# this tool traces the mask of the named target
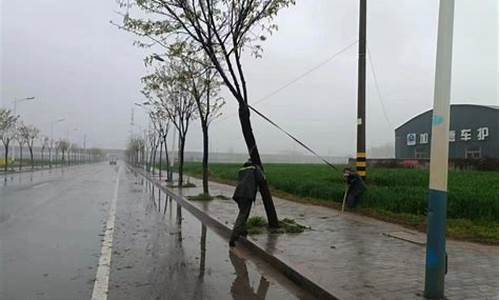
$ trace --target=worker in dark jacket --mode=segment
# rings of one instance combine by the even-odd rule
[[[347,195],[346,201],[348,208],[352,208],[356,207],[359,203],[362,195],[366,189],[366,186],[362,178],[354,171],[349,168],[344,168],[344,177],[348,186]]]
[[[249,159],[239,170],[238,179],[238,184],[233,195],[233,199],[238,203],[239,213],[235,222],[230,241],[230,246],[233,247],[240,236],[247,236],[246,223],[250,213],[252,202],[254,202],[258,188],[265,180],[265,176],[262,170]]]

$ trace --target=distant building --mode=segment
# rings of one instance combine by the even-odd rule
[[[464,104],[451,105],[450,115],[449,152],[450,159],[463,158],[477,159],[478,158],[493,158],[498,159],[499,155],[499,134],[498,130],[499,120],[499,109],[495,106],[487,106]],[[431,128],[432,109],[416,116],[400,126],[395,131],[395,155],[396,159],[426,159],[430,158]]]

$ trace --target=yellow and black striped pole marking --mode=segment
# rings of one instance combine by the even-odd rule
[[[359,5],[360,13],[359,19],[358,60],[358,87],[357,120],[357,145],[356,170],[358,175],[364,180],[366,179],[366,96],[366,29],[366,22],[367,0],[360,0],[360,7]]]
[[[356,173],[364,179],[366,178],[367,171],[366,170],[367,165],[366,158],[366,153],[364,152],[358,152],[357,154],[355,166],[356,166]]]

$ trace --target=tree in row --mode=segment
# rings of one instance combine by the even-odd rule
[[[188,65],[196,70],[200,65],[206,70],[213,70],[238,103],[239,118],[243,136],[249,155],[253,162],[263,168],[250,119],[248,88],[242,62],[243,52],[248,51],[256,57],[262,57],[262,43],[278,27],[272,22],[279,10],[294,4],[295,0],[132,0],[118,0],[120,6],[124,9],[123,24],[118,25],[123,29],[137,34],[140,38],[135,44],[141,47],[160,47],[168,59],[164,63],[170,66],[165,70],[161,68],[159,78],[167,71],[179,65]],[[278,221],[268,184],[264,182],[260,189],[270,227],[278,227]],[[159,95],[164,97],[166,83],[154,82],[154,87],[159,86]],[[185,97],[182,91],[167,91],[168,96]],[[181,127],[179,115],[177,126]]]
[[[12,143],[15,143],[19,150],[19,161],[16,163],[21,171],[23,160],[23,149],[26,145],[29,151],[31,168],[35,168],[35,154],[34,156],[35,143],[39,143],[40,161],[41,164],[47,164],[44,151],[49,150],[49,157],[48,164],[52,165],[52,152],[54,147],[56,159],[60,153],[62,163],[74,161],[91,160],[96,160],[103,155],[102,151],[96,148],[89,149],[85,151],[77,144],[71,144],[68,140],[61,138],[54,143],[49,137],[40,134],[40,130],[36,127],[32,125],[25,125],[18,115],[14,115],[9,109],[4,108],[0,108],[0,139],[3,145],[4,156],[0,165],[3,165],[4,171],[8,171],[9,166],[15,162],[9,159],[9,153]]]

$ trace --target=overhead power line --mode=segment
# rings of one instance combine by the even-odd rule
[[[328,58],[308,70],[297,77],[286,83],[277,89],[256,101],[251,105],[254,105],[263,102],[273,96],[277,94],[291,85],[310,74],[325,65],[344,52],[357,43],[358,41],[356,40],[345,47],[338,51]]]
[[[248,104],[247,107],[253,111],[262,118],[278,129],[297,143],[322,161],[327,165],[336,170],[337,168],[331,163],[318,154],[311,148],[299,140],[291,134],[282,128],[274,122],[264,115]]]
[[[387,114],[385,106],[383,102],[379,85],[374,66],[373,61],[371,54],[371,52],[368,47],[367,51],[370,65],[370,67],[374,80],[375,86],[377,93],[379,102],[380,102],[384,117],[387,123],[390,127],[392,130],[393,128],[392,124],[390,121]]]
[[[273,91],[259,99],[251,104],[254,105],[263,102],[268,99],[277,94],[288,87],[297,82],[301,79],[307,76],[328,63],[344,52],[351,48],[351,47],[359,42],[356,40],[333,54],[329,57],[306,71],[298,76],[287,82]],[[231,118],[238,114],[232,114],[218,121],[221,122]]]

